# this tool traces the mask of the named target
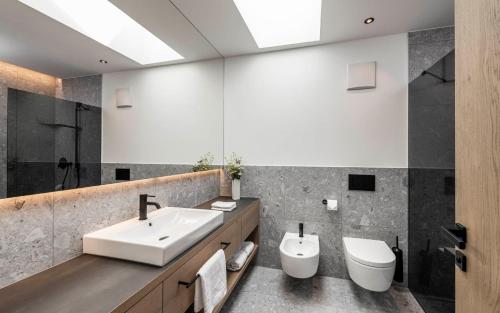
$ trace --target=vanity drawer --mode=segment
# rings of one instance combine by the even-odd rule
[[[215,241],[219,242],[219,247],[222,248],[226,245],[223,243],[230,243],[224,250],[226,258],[226,261],[230,257],[236,252],[237,252],[240,247],[241,241],[242,241],[241,236],[241,220],[239,217],[235,222],[226,229],[220,235],[216,237]]]
[[[162,313],[162,305],[163,285],[161,284],[143,298],[127,311],[127,313]]]
[[[188,289],[185,285],[179,285],[178,282],[181,281],[189,282],[193,280],[201,266],[219,249],[223,248],[222,242],[226,242],[230,243],[225,250],[226,258],[235,253],[240,246],[241,240],[241,221],[239,218],[223,231],[223,232],[213,239],[210,243],[191,259],[183,265],[166,280],[163,282],[163,313],[183,313],[192,305],[194,300],[195,284],[191,285]]]
[[[243,215],[241,219],[242,227],[242,232],[241,236],[242,240],[245,240],[255,228],[259,223],[260,213],[260,203],[259,205],[255,205],[248,209]]]
[[[179,285],[178,282],[181,281],[189,282],[193,280],[201,267],[219,248],[219,244],[217,241],[213,240],[196,255],[183,265],[166,280],[163,282],[163,313],[184,313],[194,301],[195,283],[188,288],[184,285]]]

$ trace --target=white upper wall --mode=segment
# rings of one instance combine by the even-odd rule
[[[215,160],[219,165],[223,160],[223,63],[222,59],[153,68],[141,70],[103,74],[102,107],[103,111],[102,162],[107,163],[175,164],[194,164],[202,154],[210,152],[216,156]],[[133,108],[127,109],[117,109],[115,105],[115,92],[116,88],[130,88]]]
[[[275,52],[229,58],[225,60],[224,97],[224,147],[226,154],[235,152],[243,157],[245,165],[326,166],[349,167],[407,167],[407,99],[408,77],[408,50],[407,33],[342,43]],[[366,61],[377,61],[377,88],[369,90],[346,91],[346,78],[347,64]]]

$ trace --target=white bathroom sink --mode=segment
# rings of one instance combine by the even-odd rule
[[[199,209],[167,207],[148,213],[148,219],[140,221],[136,218],[84,235],[83,240],[83,253],[117,258],[160,266],[164,265],[189,248],[223,223],[223,212]]]

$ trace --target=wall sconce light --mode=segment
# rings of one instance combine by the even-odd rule
[[[119,88],[115,90],[116,107],[121,109],[122,108],[131,108],[132,106],[132,101],[130,93],[130,88]]]
[[[347,90],[356,90],[371,89],[376,88],[376,63],[375,61],[369,62],[352,64],[348,64],[347,71]]]

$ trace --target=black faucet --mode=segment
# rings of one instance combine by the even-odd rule
[[[156,197],[155,196],[146,194],[140,194],[140,199],[139,216],[139,220],[146,220],[147,218],[147,208],[149,205],[153,205],[157,208],[155,209],[160,209],[161,207],[158,203],[154,202],[148,202],[148,198],[152,197]]]
[[[303,229],[304,225],[303,223],[299,223],[299,237],[302,238],[304,237],[303,233]]]

